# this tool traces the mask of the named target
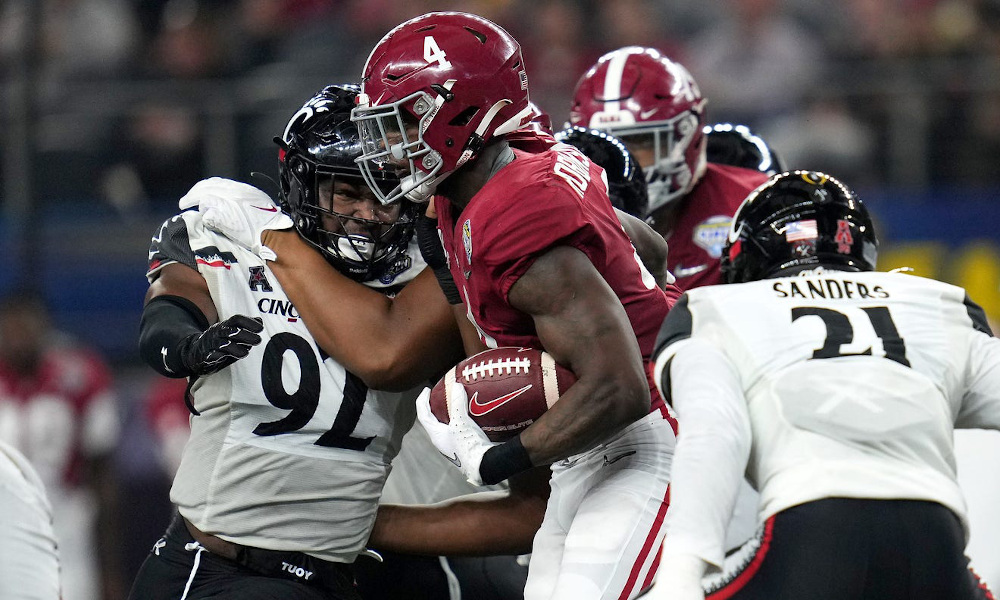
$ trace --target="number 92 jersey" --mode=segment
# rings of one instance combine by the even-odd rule
[[[198,379],[191,388],[195,415],[191,419],[191,433],[170,493],[181,514],[201,530],[238,544],[274,550],[301,551],[325,560],[351,562],[366,543],[389,466],[414,418],[414,401],[418,390],[402,393],[375,392],[319,348],[266,263],[231,240],[206,228],[198,211],[187,211],[166,221],[151,242],[147,278],[152,282],[164,266],[179,262],[197,270],[206,280],[221,321],[236,314],[263,318],[262,341],[244,358],[217,373]],[[422,265],[419,260],[408,263],[415,275]],[[395,281],[406,281],[413,275],[401,271]]]

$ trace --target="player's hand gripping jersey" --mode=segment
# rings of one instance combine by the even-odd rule
[[[829,271],[808,276],[769,279],[743,284],[706,287],[687,292],[668,317],[657,353],[656,373],[674,393],[697,401],[714,402],[678,380],[680,367],[685,369],[684,381],[712,381],[716,385],[698,387],[742,401],[744,388],[753,437],[746,477],[761,491],[761,521],[787,508],[823,498],[913,499],[940,503],[955,512],[967,530],[966,507],[956,480],[952,428],[1000,428],[1000,342],[991,335],[982,310],[970,301],[961,288],[918,277],[894,273]],[[679,522],[666,536],[709,561],[721,565],[723,539],[706,539],[704,526],[687,529]],[[692,352],[720,358],[679,367],[681,357]],[[716,512],[717,497],[688,498],[701,505],[700,514]],[[674,505],[683,504],[678,470]],[[719,467],[742,469],[738,464]]]
[[[217,373],[196,380],[192,388],[192,435],[185,449],[170,496],[183,515],[200,530],[241,545],[278,550],[302,551],[328,561],[352,562],[367,540],[390,461],[414,418],[414,400],[418,391],[399,393],[373,391],[320,350],[265,262],[243,247],[206,228],[198,211],[187,211],[164,222],[150,249],[148,278],[152,281],[166,264],[181,263],[197,270],[206,280],[221,321],[236,314],[263,318],[262,341],[249,355]],[[414,246],[411,267],[398,274],[391,283],[397,286],[409,280],[424,266]]]

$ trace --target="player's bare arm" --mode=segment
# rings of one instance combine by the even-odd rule
[[[456,556],[485,556],[505,554],[522,554],[530,552],[533,538],[541,523],[549,493],[549,469],[540,467],[509,478],[510,490],[503,492],[484,492],[460,497],[432,505],[381,505],[368,544],[372,549],[412,554]]]
[[[178,262],[166,266],[159,272],[159,276],[150,284],[145,297],[145,304],[157,296],[169,295],[182,297],[194,303],[202,312],[211,324],[218,321],[218,314],[214,303],[211,298],[206,280],[195,270]]]
[[[455,318],[431,271],[427,269],[418,275],[393,299],[353,281],[338,272],[293,230],[267,230],[262,237],[264,244],[275,251],[278,258],[268,264],[320,346],[373,389],[392,390],[408,389],[440,374],[463,357],[462,344]]]
[[[642,367],[642,356],[628,317],[620,301],[587,257],[575,248],[559,246],[540,256],[510,290],[509,299],[512,306],[532,316],[542,345],[559,362],[573,371],[578,379],[550,410],[521,434],[521,441],[535,465],[543,465],[586,450],[649,411],[650,399],[648,384]]]
[[[640,219],[616,208],[616,214],[636,250],[639,257],[645,267],[653,276],[658,286],[662,289],[668,283],[667,268],[668,245],[665,239],[651,227]]]

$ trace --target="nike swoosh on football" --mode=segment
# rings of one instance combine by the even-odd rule
[[[477,417],[482,416],[496,409],[526,392],[534,386],[531,383],[521,388],[484,403],[479,402],[478,395],[478,391],[474,393],[470,400],[469,411],[470,415]]]
[[[676,278],[682,278],[696,274],[708,269],[709,265],[707,264],[703,264],[692,267],[683,267],[679,266],[674,269],[673,273]]]
[[[276,212],[278,211],[277,207],[270,207],[264,208],[266,207],[253,206],[252,204],[253,207],[263,211],[272,212]]]

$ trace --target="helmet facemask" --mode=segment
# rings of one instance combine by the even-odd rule
[[[291,119],[282,137],[275,140],[280,145],[279,164],[280,201],[283,209],[290,215],[301,237],[317,248],[338,271],[360,282],[368,282],[387,277],[396,266],[408,260],[408,243],[412,236],[417,206],[407,201],[384,204],[378,199],[400,184],[393,172],[380,172],[365,180],[355,161],[362,152],[357,128],[349,118],[358,94],[357,86],[345,84],[326,87],[309,100]],[[332,191],[340,188],[340,193],[333,195]]]
[[[662,207],[675,202],[690,191],[703,174],[705,167],[705,154],[699,146],[704,145],[704,136],[698,115],[689,111],[680,114],[667,121],[644,123],[633,126],[609,128],[608,131],[622,140],[633,154],[640,156],[647,154],[652,156],[652,162],[642,167],[646,177],[649,199],[648,213],[652,213]],[[689,166],[689,155],[692,151],[697,154],[693,167]]]
[[[437,185],[448,173],[441,173],[443,163],[440,154],[433,150],[423,138],[423,134],[438,111],[439,106],[427,93],[420,91],[395,102],[371,107],[360,105],[352,111],[351,118],[357,125],[362,144],[362,155],[356,159],[362,174],[384,205],[404,198],[416,202],[424,202],[429,199]],[[385,177],[384,173],[392,173],[399,176],[400,184],[391,190],[384,190],[376,183]]]

